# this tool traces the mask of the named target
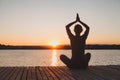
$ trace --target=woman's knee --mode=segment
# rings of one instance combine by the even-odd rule
[[[85,61],[89,62],[89,61],[91,57],[91,53],[86,53],[85,56]]]
[[[62,60],[66,58],[66,56],[64,55],[60,55],[60,59]]]
[[[70,60],[67,56],[63,55],[60,56],[61,61],[67,65],[70,64]]]
[[[71,60],[65,55],[61,55],[60,58],[62,61],[67,61],[67,62]]]
[[[86,53],[85,56],[87,57],[91,57],[91,53]]]

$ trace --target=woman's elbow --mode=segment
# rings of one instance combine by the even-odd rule
[[[69,26],[65,26],[67,30],[68,28],[69,30]]]
[[[88,27],[87,25],[86,30],[90,30],[89,25]]]

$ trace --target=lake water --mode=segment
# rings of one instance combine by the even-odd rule
[[[0,50],[0,66],[64,66],[64,65],[60,60],[59,58],[61,54],[63,54],[69,57],[71,57],[71,50]],[[91,59],[89,64],[92,65],[120,65],[120,50],[86,50],[86,52],[90,52],[92,55]]]

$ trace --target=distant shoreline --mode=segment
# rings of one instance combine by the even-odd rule
[[[70,49],[72,48],[68,45],[60,45],[56,47],[48,46],[19,46],[5,45],[0,45],[0,50],[38,50],[51,49],[56,49],[60,50],[58,49],[65,50]],[[91,45],[90,43],[90,45],[86,45],[85,49],[93,49],[91,50],[97,49],[101,50],[102,49],[116,49],[120,50],[120,45],[109,45],[105,44],[107,45],[95,44]]]

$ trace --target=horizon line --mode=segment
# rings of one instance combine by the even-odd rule
[[[30,45],[32,44],[28,45],[14,45],[4,44],[0,44],[0,46],[53,46],[48,44],[49,45],[44,44],[46,45],[41,44],[43,45]],[[85,44],[88,45],[120,45],[120,44],[109,44],[105,43],[107,44]],[[56,46],[70,46],[70,44],[59,44]]]

